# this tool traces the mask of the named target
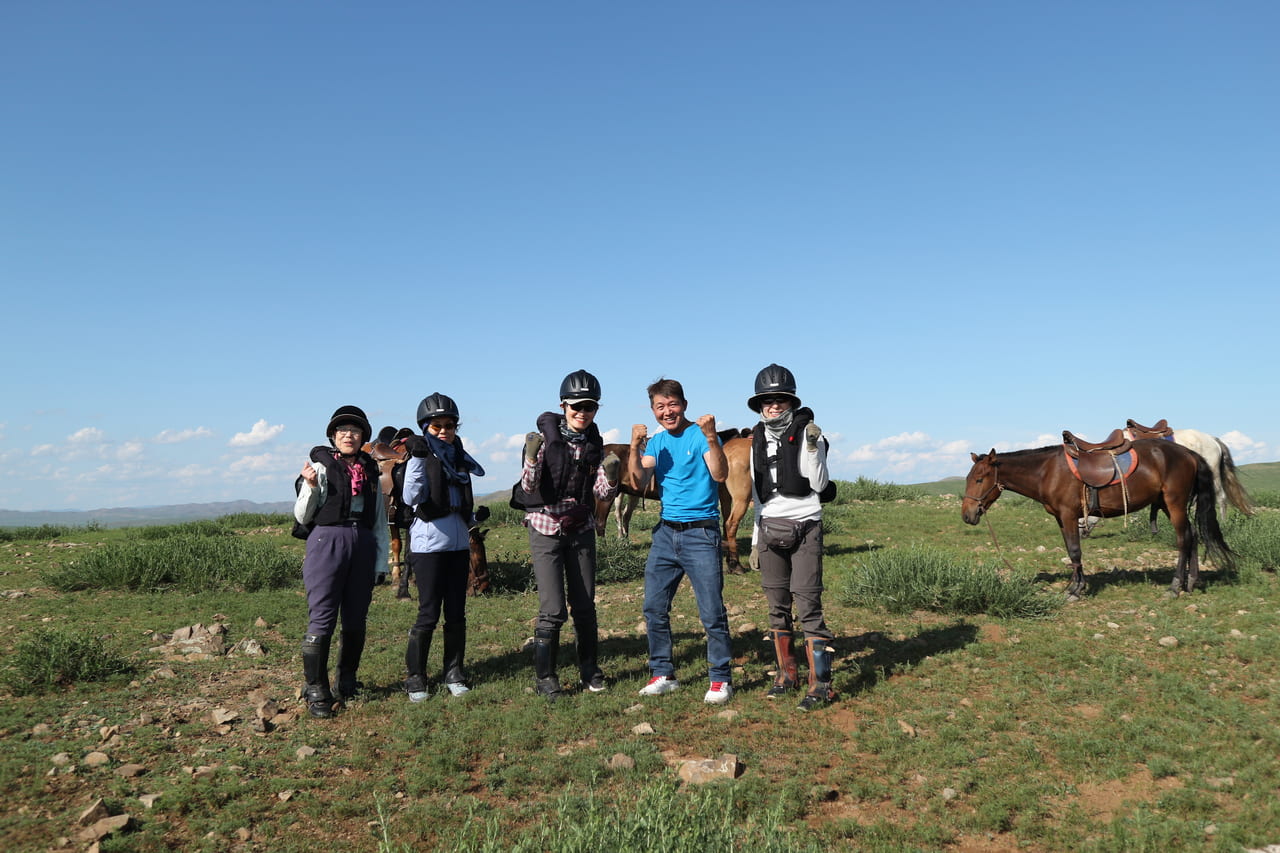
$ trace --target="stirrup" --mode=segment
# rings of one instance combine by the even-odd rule
[[[787,679],[780,681],[774,681],[766,693],[764,698],[771,699],[775,699],[786,695],[796,689],[798,685],[798,681]]]

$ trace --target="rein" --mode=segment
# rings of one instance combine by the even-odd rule
[[[994,490],[998,493],[1003,491],[1005,487],[1001,484],[993,471],[993,484],[977,498],[972,498],[966,493],[963,499],[970,500],[975,500],[982,509],[982,516],[986,522],[991,537],[997,552],[1007,568],[1012,573],[1016,571],[1004,553],[999,543],[987,512],[987,508],[982,505],[983,500]]]

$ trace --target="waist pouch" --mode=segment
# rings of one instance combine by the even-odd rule
[[[816,522],[812,520],[798,521],[787,519],[766,517],[761,520],[760,529],[761,540],[765,546],[772,550],[787,551],[794,549]]]

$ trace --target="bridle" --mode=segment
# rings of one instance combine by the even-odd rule
[[[970,497],[966,491],[963,500],[974,500],[978,505],[980,513],[985,514],[987,507],[983,502],[992,491],[1001,492],[1006,488],[999,482],[996,467],[992,466],[992,472],[993,483],[979,497],[975,498]]]

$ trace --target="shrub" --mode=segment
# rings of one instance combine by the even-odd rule
[[[27,526],[11,528],[0,528],[0,541],[51,540],[71,534],[75,529],[64,525],[55,525],[45,524],[37,526]]]
[[[233,531],[219,520],[197,520],[187,522],[163,525],[151,525],[137,528],[129,532],[132,536],[145,540],[157,540],[175,536],[225,536],[232,535]]]
[[[1280,515],[1273,512],[1260,512],[1249,518],[1237,512],[1231,512],[1223,526],[1224,537],[1237,556],[1237,566],[1242,575],[1258,571],[1274,571],[1280,568]]]
[[[634,545],[627,540],[611,536],[597,536],[597,560],[596,579],[598,583],[609,583],[631,581],[643,578],[647,556],[647,548]]]
[[[839,591],[840,600],[847,605],[883,608],[893,613],[905,613],[917,610],[926,610],[949,614],[986,614],[997,617],[1039,618],[1050,615],[1058,609],[1062,601],[1026,579],[1004,579],[993,567],[958,560],[951,555],[924,546],[873,552],[857,564]]]
[[[237,529],[288,526],[293,524],[293,516],[287,513],[263,513],[243,512],[225,515],[216,520],[224,526]]]
[[[80,682],[99,681],[118,675],[129,674],[133,668],[126,659],[103,647],[99,639],[75,634],[66,629],[41,627],[19,641],[0,678],[17,695],[36,693]]]
[[[79,560],[48,570],[41,575],[47,584],[58,590],[115,589],[142,591],[161,591],[175,588],[188,593],[212,590],[254,591],[284,587],[296,583],[301,577],[299,556],[273,542],[230,536],[205,536],[188,533],[174,533],[161,539],[123,542],[92,551]]]
[[[926,493],[918,487],[898,485],[891,483],[883,483],[860,476],[855,482],[836,480],[837,492],[833,503],[840,504],[856,500],[865,501],[882,501],[913,500],[925,497]]]
[[[1255,507],[1262,507],[1276,509],[1280,509],[1280,492],[1274,491],[1261,490],[1250,493],[1250,498]]]

